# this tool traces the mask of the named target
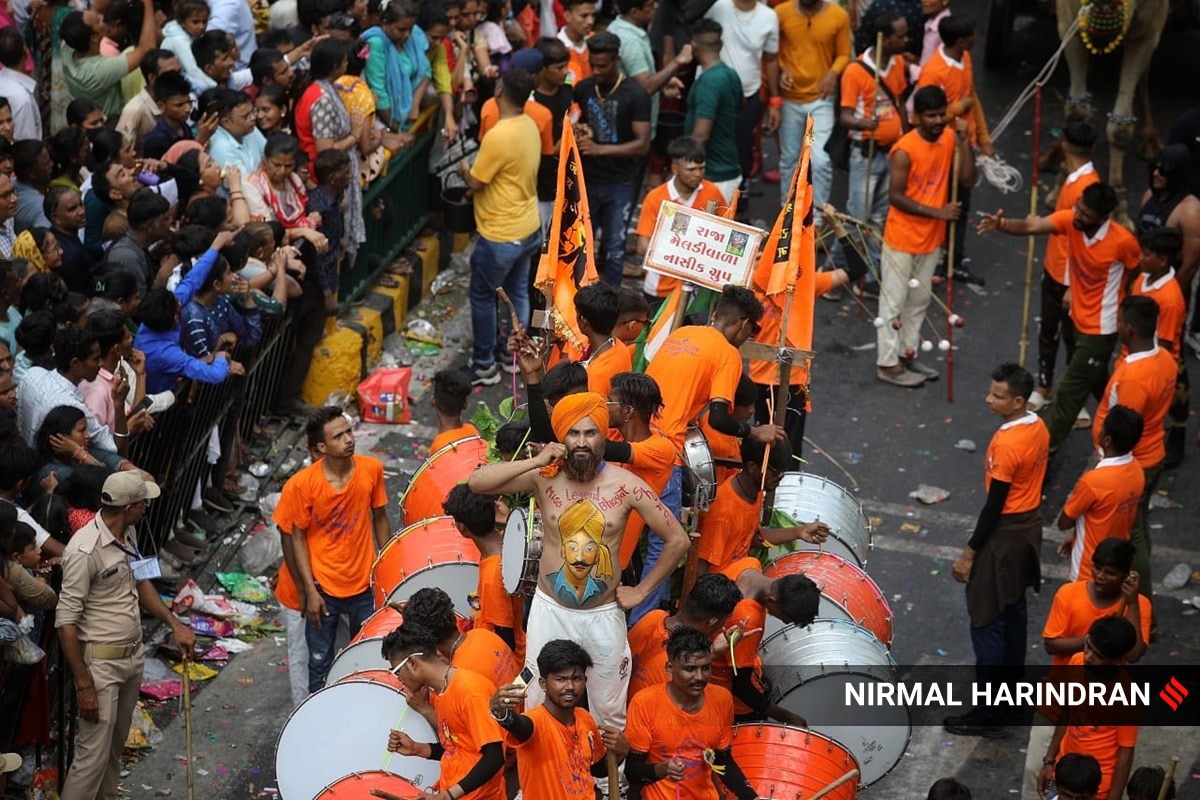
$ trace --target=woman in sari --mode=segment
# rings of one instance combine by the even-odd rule
[[[267,139],[261,166],[245,182],[251,214],[263,220],[277,222],[286,230],[286,242],[291,243],[301,239],[309,240],[320,253],[328,248],[327,238],[317,230],[321,220],[311,218],[306,214],[307,190],[296,170],[304,154],[297,139],[289,134],[277,133]]]

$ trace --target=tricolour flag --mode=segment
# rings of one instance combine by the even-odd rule
[[[654,316],[650,325],[644,328],[635,344],[633,370],[643,372],[650,361],[673,331],[673,323],[684,295],[682,284],[678,284],[665,299]]]
[[[565,353],[573,360],[581,358],[586,342],[578,327],[574,300],[577,288],[598,281],[598,275],[595,266],[594,245],[582,165],[569,118],[564,124],[559,157],[556,198],[549,231],[542,249],[534,285],[546,295],[548,309],[555,334],[563,341]]]

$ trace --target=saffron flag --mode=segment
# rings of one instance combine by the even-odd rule
[[[591,223],[581,160],[569,118],[564,124],[559,157],[556,197],[548,234],[544,241],[534,285],[545,294],[552,327],[556,336],[563,341],[565,353],[573,360],[581,358],[586,342],[578,327],[574,301],[577,288],[597,281]]]
[[[813,194],[810,169],[811,149],[813,145],[812,121],[810,117],[806,126],[799,165],[793,174],[787,202],[781,210],[764,248],[762,256],[752,278],[751,287],[764,305],[764,314],[756,340],[778,348],[781,343],[782,320],[787,303],[786,294],[791,288],[792,300],[788,315],[785,346],[809,351],[812,344],[812,325],[816,292],[816,239],[813,218]],[[758,360],[750,360],[750,377],[756,384],[778,385],[778,363]],[[808,382],[804,362],[796,362],[789,383],[802,386]]]

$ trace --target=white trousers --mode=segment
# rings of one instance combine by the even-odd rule
[[[587,692],[590,711],[599,724],[625,728],[628,685],[631,672],[631,652],[628,644],[625,613],[614,602],[586,610],[569,609],[557,603],[539,589],[533,598],[527,622],[526,639],[526,664],[537,674],[537,656],[548,642],[559,639],[574,641],[585,649],[593,661],[593,667],[587,672]],[[541,703],[545,695],[535,680],[528,688],[526,707],[531,708]]]
[[[281,606],[280,611],[286,634],[288,657],[288,673],[293,705],[297,706],[308,697],[308,668],[309,654],[305,634],[306,620],[301,612]]]
[[[922,324],[931,296],[931,280],[940,255],[940,249],[927,254],[914,254],[893,249],[885,242],[882,248],[879,312],[883,325],[877,329],[877,367],[895,367],[908,350],[919,352]],[[897,319],[901,325],[898,330],[892,326]],[[910,286],[910,281],[915,279],[916,287]]]

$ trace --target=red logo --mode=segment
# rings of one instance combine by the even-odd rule
[[[1170,708],[1175,712],[1189,694],[1188,689],[1173,676],[1170,680],[1160,692],[1160,697]]]

